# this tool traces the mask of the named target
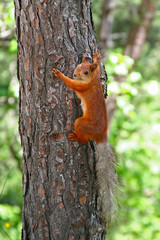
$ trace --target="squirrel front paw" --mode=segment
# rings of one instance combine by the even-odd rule
[[[52,72],[54,75],[54,76],[58,77],[60,73],[61,72],[57,69],[53,69]]]

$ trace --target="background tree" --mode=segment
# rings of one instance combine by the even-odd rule
[[[104,63],[105,62],[107,58],[107,49],[112,46],[112,28],[114,19],[114,15],[113,12],[115,8],[115,1],[113,0],[105,0],[103,1],[102,10],[102,16],[99,33],[98,34],[99,38],[99,42],[100,50],[102,54],[103,58]]]
[[[134,60],[134,62],[130,68],[126,75],[121,75],[115,74],[114,79],[120,83],[126,81],[127,77],[131,71],[133,71],[138,59],[139,59],[142,51],[142,48],[145,42],[151,26],[151,22],[152,22],[155,10],[155,1],[146,0],[142,0],[138,8],[137,9],[137,14],[136,18],[133,22],[130,30],[128,35],[128,39],[125,45],[124,50],[124,55],[126,55],[130,57]],[[116,99],[117,97],[115,93],[109,97],[107,102],[108,108],[108,115],[109,123],[111,122],[113,117],[116,110]]]
[[[53,77],[51,70],[53,66],[60,69],[66,75],[72,76],[76,65],[80,62],[85,51],[93,52],[97,47],[96,39],[94,35],[90,1],[81,2],[77,1],[71,2],[57,0],[49,2],[43,1],[27,2],[15,1],[16,24],[18,45],[18,57],[17,62],[18,78],[20,82],[19,117],[19,127],[23,152],[23,226],[22,239],[105,239],[105,221],[99,217],[97,192],[94,187],[95,183],[94,155],[93,146],[70,142],[67,138],[68,133],[72,130],[74,121],[81,112],[77,110],[80,103],[75,99],[73,91],[65,87],[61,80]],[[105,79],[104,69],[102,75]]]

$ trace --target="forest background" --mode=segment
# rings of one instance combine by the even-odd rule
[[[108,76],[108,94],[110,98],[108,102],[110,114],[109,141],[114,148],[119,162],[117,169],[119,175],[123,183],[118,220],[109,231],[106,239],[115,240],[160,240],[160,234],[160,150],[160,82],[159,78],[160,74],[160,2],[157,0],[152,1],[146,0],[92,0],[92,7],[95,29],[98,41],[101,49],[101,53],[105,55],[103,59]],[[19,240],[21,235],[22,178],[22,151],[19,138],[18,129],[18,94],[19,88],[16,73],[16,61],[17,45],[15,32],[14,11],[14,5],[12,1],[6,0],[0,0],[0,239],[4,239]],[[146,10],[143,2],[153,2],[153,10],[152,8],[153,20],[149,23],[145,38],[143,33],[144,28],[140,28],[143,23]],[[127,51],[130,42],[130,36],[139,40],[143,39],[142,44],[137,56],[132,53]],[[102,22],[108,13],[107,32],[107,37],[104,41],[102,34]],[[110,3],[109,8],[105,9],[103,3]],[[124,56],[127,52],[130,57]],[[140,29],[143,30],[136,36]]]

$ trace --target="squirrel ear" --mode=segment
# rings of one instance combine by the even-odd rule
[[[82,61],[83,63],[86,62],[86,57],[88,53],[88,51],[86,51],[83,57]]]
[[[90,65],[91,72],[93,72],[98,66],[98,64],[96,63],[94,63]]]

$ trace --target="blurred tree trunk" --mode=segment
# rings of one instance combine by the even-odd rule
[[[143,46],[145,42],[150,29],[152,20],[154,15],[155,7],[155,0],[142,0],[140,5],[138,9],[138,22],[134,22],[132,26],[128,36],[128,40],[124,49],[124,55],[127,55],[134,59],[134,64],[130,72],[133,70],[137,61],[140,57],[141,52]],[[114,115],[116,108],[116,101],[117,97],[116,94],[112,94],[107,100],[108,119],[109,123],[109,125]],[[127,76],[119,76],[115,75],[115,80],[119,82],[123,82],[126,81]]]
[[[14,0],[15,6],[15,12],[18,47],[17,69],[20,88],[19,111],[19,128],[23,150],[23,221],[22,240],[39,240],[58,239],[62,240],[73,239],[105,239],[105,223],[104,219],[100,218],[100,206],[95,186],[95,167],[94,150],[92,144],[84,145],[74,142],[70,142],[67,138],[68,133],[73,127],[74,120],[81,114],[80,104],[72,90],[68,89],[60,79],[54,78],[51,72],[53,67],[60,69],[66,75],[71,77],[76,66],[82,59],[82,55],[88,50],[91,55],[97,47],[97,45],[93,28],[90,0],[82,1],[77,0],[73,1],[60,1],[62,0],[48,1],[44,0],[38,1],[28,1]],[[102,67],[102,79],[104,83],[106,79],[104,70]]]
[[[145,43],[151,24],[154,15],[155,7],[155,1],[151,0],[142,0],[138,10],[138,22],[134,23],[132,26],[129,34],[127,43],[124,50],[124,54],[129,56],[134,59],[135,63],[140,57],[140,56],[144,42]]]
[[[107,48],[111,46],[112,42],[111,36],[112,32],[112,28],[114,17],[113,13],[115,6],[115,0],[103,0],[102,8],[102,12],[101,23],[99,34],[99,45],[101,53],[103,58],[103,62],[105,62],[107,54]]]

